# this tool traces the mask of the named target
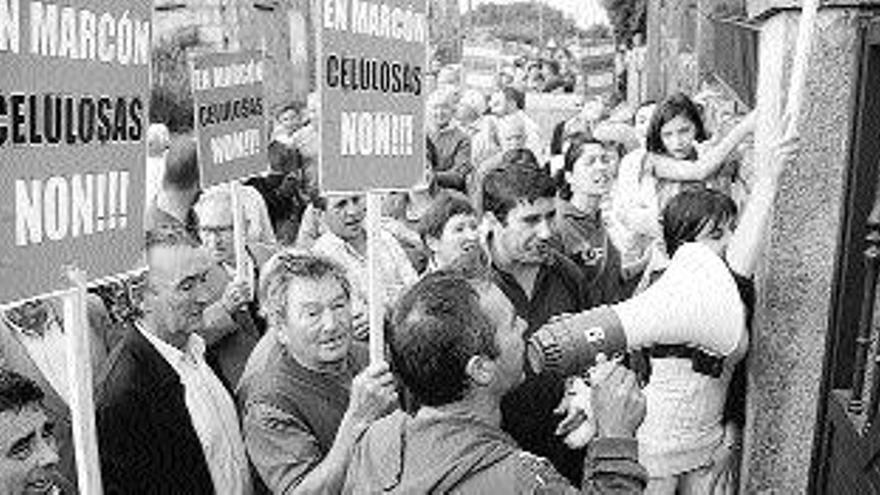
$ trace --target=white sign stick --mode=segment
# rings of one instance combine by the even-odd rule
[[[816,18],[820,0],[803,0],[790,82],[785,116],[789,118],[788,126],[784,134],[786,138],[791,137],[796,131],[804,96],[806,77]]]
[[[252,269],[250,265],[246,247],[247,237],[247,226],[244,218],[242,201],[241,200],[241,186],[235,179],[229,183],[232,202],[234,247],[236,266],[236,274],[235,278],[236,282],[245,280],[248,284],[248,291],[250,300],[253,300],[253,294],[255,289],[251,280],[252,276]]]
[[[94,495],[101,495],[102,488],[96,429],[90,345],[90,335],[86,314],[86,275],[84,271],[70,267],[68,275],[75,288],[63,296],[63,307],[64,329],[67,342],[67,361],[70,380],[70,408],[77,472],[79,493]]]
[[[382,197],[381,192],[369,191],[366,195],[367,206],[366,215],[367,245],[368,279],[369,331],[369,347],[370,363],[376,363],[384,360],[384,344],[383,321],[384,301],[377,263],[378,237],[380,228]]]

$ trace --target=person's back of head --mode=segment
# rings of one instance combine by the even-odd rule
[[[501,166],[490,171],[483,180],[481,212],[493,214],[501,223],[506,222],[507,214],[518,205],[524,203],[532,203],[540,198],[555,198],[557,187],[547,170],[524,163],[502,163]]]
[[[711,189],[684,190],[673,197],[663,210],[661,216],[664,240],[668,256],[672,257],[680,246],[686,243],[695,241],[698,235],[709,229],[710,233],[715,230],[736,221],[737,215],[737,207],[734,201],[727,195],[719,191]]]
[[[302,158],[297,150],[277,141],[271,141],[267,148],[269,167],[270,172],[280,174],[286,175],[299,169],[302,168]]]
[[[492,284],[481,276],[467,276],[460,270],[440,270],[429,274],[408,290],[399,300],[390,322],[388,340],[393,368],[420,405],[436,407],[450,404],[463,400],[472,388],[467,366],[473,357],[478,356],[495,359],[500,353],[495,337],[496,329],[480,303],[480,293]]]
[[[197,143],[193,138],[183,137],[172,141],[166,160],[166,164],[162,184],[163,190],[172,191],[191,191],[200,188],[200,173],[198,163]]]

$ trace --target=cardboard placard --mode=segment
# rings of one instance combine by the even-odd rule
[[[418,183],[423,178],[426,158],[424,134],[424,99],[428,33],[426,0],[393,0],[379,1],[345,0],[318,0],[317,5],[317,78],[320,97],[320,131],[319,178],[321,190],[325,192],[360,192],[379,189],[406,189]]]
[[[264,73],[262,53],[254,51],[206,54],[192,58],[192,81],[195,109],[195,128],[199,144],[199,160],[203,187],[214,185],[250,176],[264,171],[268,165],[267,151],[268,139],[265,121],[265,106],[263,82]]]
[[[151,1],[80,0],[74,3],[1,0],[0,9],[0,199],[0,302],[8,303],[69,288],[62,266],[75,264],[95,280],[132,269],[138,261],[143,238],[144,179],[151,36]]]

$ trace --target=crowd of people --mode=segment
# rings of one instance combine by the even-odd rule
[[[603,99],[585,99],[572,117],[543,130],[529,116],[522,90],[504,84],[490,94],[464,89],[454,80],[441,80],[426,101],[427,166],[424,181],[410,190],[385,194],[375,252],[385,323],[386,361],[368,361],[369,314],[366,203],[362,195],[325,194],[317,187],[317,123],[321,117],[315,97],[277,110],[266,172],[237,184],[201,188],[197,145],[191,137],[171,137],[159,124],[150,128],[144,255],[147,271],[127,294],[136,310],[120,318],[107,301],[91,293],[89,307],[100,467],[105,493],[654,493],[736,493],[744,394],[741,365],[749,344],[749,324],[755,301],[753,278],[780,176],[797,152],[797,138],[779,139],[770,160],[754,165],[754,177],[745,185],[737,163],[737,150],[755,129],[755,114],[744,115],[727,133],[705,128],[700,106],[682,93],[626,111],[607,108]],[[552,318],[630,299],[659,279],[679,248],[692,242],[723,260],[737,286],[745,315],[735,352],[723,357],[685,343],[634,350],[625,362],[613,359],[575,377],[535,372],[524,360],[527,339]],[[4,311],[0,320],[0,475],[4,493],[74,493],[76,484],[66,373],[63,357],[58,302],[50,297]],[[243,209],[245,249],[236,250],[234,204]],[[591,435],[574,435],[588,424]]]

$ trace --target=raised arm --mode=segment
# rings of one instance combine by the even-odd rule
[[[347,470],[355,444],[372,422],[387,413],[398,402],[388,364],[381,363],[369,367],[356,376],[352,384],[349,406],[342,418],[333,443],[328,452],[323,457],[316,440],[305,423],[292,414],[259,404],[248,408],[244,420],[245,443],[252,461],[271,492],[276,495],[339,493],[342,488]]]
[[[669,180],[682,181],[705,180],[718,170],[727,156],[734,150],[743,139],[754,132],[756,121],[756,112],[752,111],[729,132],[718,144],[704,151],[697,161],[682,160],[650,153],[649,157],[650,163],[653,168],[655,176]]]
[[[774,199],[778,188],[778,181],[787,164],[794,160],[798,151],[798,135],[785,139],[779,138],[773,150],[769,163],[759,164],[752,189],[726,252],[726,258],[731,269],[737,274],[748,277],[752,275],[758,259],[762,242],[766,236]]]

